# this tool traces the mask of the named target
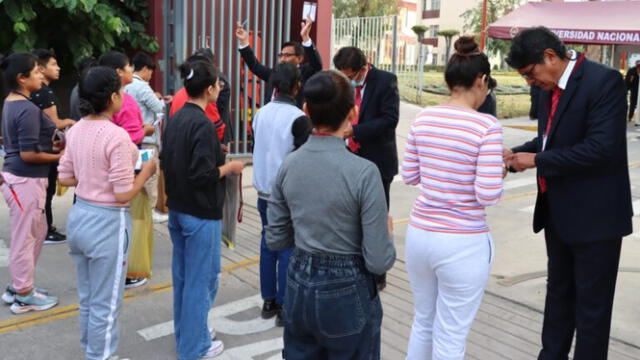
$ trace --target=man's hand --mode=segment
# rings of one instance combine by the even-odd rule
[[[229,152],[229,147],[225,144],[221,144],[220,146],[222,151],[224,154],[228,154]]]
[[[343,138],[346,139],[350,138],[354,136],[353,129],[351,126],[347,129],[346,129],[343,135]]]
[[[249,37],[247,32],[239,21],[238,21],[236,25],[236,29],[235,34],[237,39],[242,47],[248,46],[249,44]]]
[[[145,123],[143,128],[144,130],[145,136],[150,136],[154,134],[155,132],[155,127],[152,125],[146,124]]]
[[[387,227],[388,225],[388,230],[389,234],[393,235],[394,230],[394,226],[393,219],[391,216],[388,216]]]
[[[75,125],[76,121],[72,119],[65,119],[61,121],[61,125],[60,123],[62,129]]]
[[[535,161],[536,153],[527,153],[521,152],[523,153],[516,153],[511,155],[507,160],[507,165],[515,170],[515,171],[520,172],[536,167]]]
[[[307,19],[301,23],[301,30],[300,34],[302,39],[303,44],[304,43],[310,40],[310,34],[313,22],[311,18],[307,15]]]
[[[163,96],[162,99],[166,102],[164,103],[170,104],[173,100],[173,96],[169,95],[165,95],[167,96]]]

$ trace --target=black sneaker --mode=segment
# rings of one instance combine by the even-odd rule
[[[276,317],[275,322],[276,327],[284,327],[283,312],[283,311],[281,308],[277,313]]]
[[[273,317],[278,313],[281,308],[281,305],[279,305],[274,301],[276,300],[265,300],[262,309],[261,313],[261,317],[264,319],[269,319]]]
[[[126,278],[125,283],[125,289],[129,289],[138,287],[143,285],[147,283],[148,279],[146,278]]]
[[[44,244],[62,244],[67,242],[66,235],[65,235],[57,231],[56,227],[52,227],[48,233],[45,239]]]

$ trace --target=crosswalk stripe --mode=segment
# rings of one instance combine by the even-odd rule
[[[9,250],[6,244],[5,240],[0,238],[0,267],[8,267]]]

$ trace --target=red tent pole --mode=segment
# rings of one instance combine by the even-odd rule
[[[483,0],[482,9],[482,23],[481,32],[480,47],[480,51],[484,51],[486,43],[486,38],[487,16],[487,0]]]

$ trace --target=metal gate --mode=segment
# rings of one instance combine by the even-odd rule
[[[259,60],[270,68],[276,65],[276,58],[282,43],[290,39],[291,7],[291,0],[163,0],[168,14],[165,30],[165,89],[174,92],[183,85],[176,67],[198,48],[207,47],[213,50],[216,60],[216,65],[229,80],[231,89],[231,114],[232,138],[230,151],[233,156],[250,156],[251,146],[250,124],[253,115],[264,102],[262,82],[248,71],[241,59],[235,34],[236,21],[242,23],[249,34],[251,47]]]
[[[408,44],[406,44],[406,35],[403,35],[405,39],[399,37],[400,31],[397,16],[382,16],[378,17],[365,17],[334,19],[333,23],[332,44],[331,48],[332,56],[343,46],[356,46],[362,50],[372,64],[378,68],[395,73],[398,79],[401,97],[412,100],[419,98],[421,85],[419,81],[421,77],[418,64],[420,55],[414,57],[408,56]],[[420,53],[423,47],[419,47]]]

